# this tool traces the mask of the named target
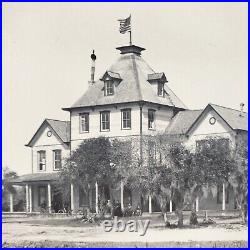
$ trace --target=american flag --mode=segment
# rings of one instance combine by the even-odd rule
[[[124,34],[129,31],[131,31],[131,14],[128,18],[124,19],[120,19],[118,20],[120,23],[120,30],[119,28],[120,33]]]

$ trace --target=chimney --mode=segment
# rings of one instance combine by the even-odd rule
[[[91,65],[91,79],[89,83],[92,83],[93,85],[94,81],[95,69],[95,64],[96,56],[94,52],[94,49],[91,55],[92,64]]]
[[[240,103],[240,115],[239,116],[243,117],[243,109],[245,104],[244,103]]]

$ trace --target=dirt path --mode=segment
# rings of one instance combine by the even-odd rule
[[[149,228],[145,236],[139,236],[140,232],[113,232],[115,231],[105,232],[102,226],[83,226],[85,227],[78,226],[76,227],[64,226],[42,225],[38,224],[34,221],[34,223],[20,222],[3,223],[2,230],[2,242],[33,241],[46,241],[90,242],[169,242],[208,241],[247,241],[248,237],[247,226],[238,224],[228,225],[218,225],[201,228],[185,229],[165,229],[161,227],[157,228]]]

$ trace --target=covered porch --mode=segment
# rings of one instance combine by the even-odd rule
[[[59,173],[37,173],[31,174],[21,176],[17,178],[10,180],[11,185],[16,186],[25,186],[25,195],[26,213],[32,213],[37,212],[50,213],[55,212],[55,209],[59,210],[53,206],[57,203],[53,202],[53,198],[56,198],[55,186],[59,178]],[[13,210],[13,195],[14,194],[10,193],[10,212],[17,212]]]
[[[23,186],[25,190],[25,199],[26,213],[57,213],[65,209],[71,212],[76,213],[80,210],[87,208],[94,212],[99,213],[100,201],[104,199],[100,196],[103,195],[103,186],[96,184],[92,187],[89,193],[85,193],[80,187],[72,183],[69,188],[68,200],[69,200],[68,204],[63,204],[63,200],[56,188],[59,181],[59,172],[56,173],[39,173],[24,175],[14,179],[10,180],[11,185]],[[148,213],[160,212],[160,208],[156,201],[153,197],[149,196],[142,199],[136,191],[131,191],[126,187],[122,181],[121,181],[116,189],[112,190],[112,198],[115,202],[119,202],[123,211],[130,204],[134,210],[140,203],[143,212],[150,212]],[[218,203],[215,198],[211,201],[206,198],[196,199],[195,206],[196,211],[203,210],[222,210],[222,211],[235,209],[233,196],[230,192],[226,192],[225,184],[221,184],[222,189],[220,193],[220,202]],[[9,213],[18,212],[13,210],[13,194],[10,192],[9,200],[10,208]],[[175,205],[171,200],[167,206],[167,211],[171,213],[175,210]],[[111,200],[109,191],[104,192],[105,200]]]

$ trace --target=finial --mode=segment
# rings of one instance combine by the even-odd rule
[[[96,59],[96,54],[95,56],[94,49],[91,55],[91,59],[95,61]]]
[[[240,108],[241,108],[240,112],[240,116],[243,116],[243,109],[245,105],[244,103],[240,103]]]

